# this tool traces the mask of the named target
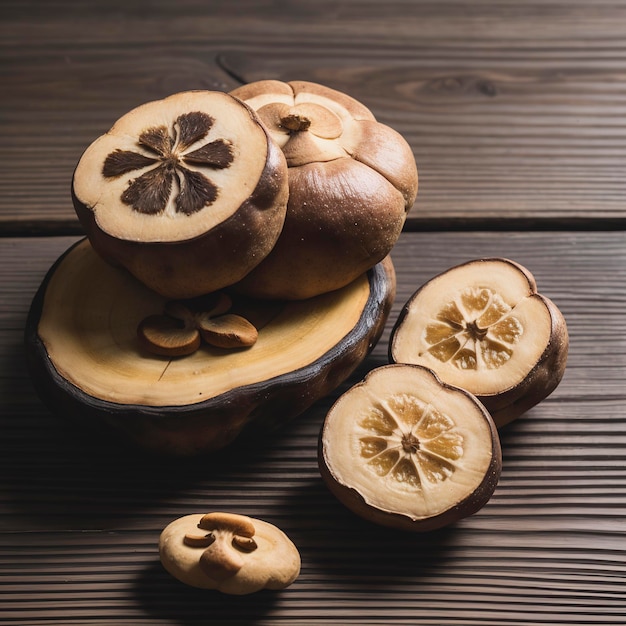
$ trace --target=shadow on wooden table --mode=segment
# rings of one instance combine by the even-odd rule
[[[326,488],[317,469],[317,440],[322,420],[336,397],[363,375],[377,360],[364,364],[348,381],[297,419],[271,435],[271,445],[259,445],[261,440],[242,440],[217,455],[187,459],[154,458],[134,448],[124,448],[103,437],[92,437],[48,412],[31,390],[19,346],[6,347],[22,386],[17,393],[0,395],[0,424],[5,435],[0,441],[0,462],[5,470],[0,475],[4,500],[10,513],[0,523],[29,533],[40,542],[63,545],[80,561],[94,561],[94,566],[116,571],[130,583],[128,602],[152,619],[185,625],[195,623],[266,623],[297,606],[312,616],[348,599],[376,594],[387,597],[410,585],[428,580],[450,564],[461,528],[454,527],[422,535],[389,530],[366,522],[345,509]],[[175,517],[204,511],[210,505],[264,519],[282,528],[298,547],[302,558],[302,573],[292,586],[280,592],[265,591],[242,597],[189,588],[171,577],[160,564],[156,547],[160,530]],[[57,548],[50,547],[50,558],[54,561]]]
[[[264,480],[254,481],[260,470],[280,473],[284,488],[298,487],[298,479],[291,481],[288,472],[316,471],[317,435],[324,415],[337,396],[362,375],[362,368],[335,391],[296,419],[273,432],[254,432],[252,436],[242,437],[222,451],[196,457],[157,456],[128,443],[112,432],[82,428],[49,411],[38,397],[29,376],[21,343],[3,345],[1,358],[12,365],[13,379],[0,381],[0,410],[0,428],[3,435],[0,439],[0,489],[5,493],[14,515],[27,527],[45,515],[47,527],[54,528],[56,519],[61,530],[72,519],[77,528],[101,530],[108,519],[112,525],[121,525],[139,515],[164,507],[171,509],[170,504],[183,494],[202,489],[210,491],[213,484],[221,494],[229,489],[236,492],[238,480],[248,480],[251,486],[260,486]],[[281,470],[285,455],[291,459],[288,469]]]
[[[281,600],[281,596],[288,594],[290,590],[276,591],[265,590],[245,596],[233,596],[210,590],[198,589],[186,586],[170,576],[163,568],[159,562],[155,562],[146,568],[137,579],[134,590],[136,599],[147,614],[161,621],[166,620],[183,625],[188,624],[198,624],[199,620],[208,624],[243,623],[250,624],[268,617]]]
[[[417,534],[381,528],[356,517],[336,501],[320,480],[311,479],[286,496],[284,503],[274,502],[274,509],[284,511],[287,516],[283,527],[300,551],[302,562],[301,574],[290,587],[281,591],[263,591],[243,597],[225,595],[218,592],[189,588],[171,577],[155,558],[136,579],[134,590],[142,609],[155,618],[172,620],[182,625],[198,623],[199,618],[206,618],[206,623],[227,624],[252,624],[269,620],[298,602],[307,606],[308,615],[318,617],[344,599],[375,594],[382,598],[395,594],[406,585],[429,580],[442,568],[448,567],[454,538],[461,529],[452,527],[424,534]],[[319,599],[312,604],[310,598],[314,595]]]
[[[3,434],[0,440],[0,489],[12,513],[12,524],[19,520],[20,527],[36,529],[41,519],[46,518],[46,528],[63,530],[69,523],[84,530],[124,526],[132,519],[164,506],[168,507],[183,492],[195,489],[210,477],[227,484],[229,472],[236,468],[239,473],[256,460],[254,450],[249,450],[245,457],[234,457],[224,453],[208,457],[188,459],[157,457],[135,447],[125,444],[103,432],[96,433],[76,427],[48,411],[36,395],[28,379],[21,348],[16,347],[9,357],[15,370],[21,370],[19,389],[0,395],[0,428]]]

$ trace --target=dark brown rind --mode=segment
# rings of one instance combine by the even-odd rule
[[[313,362],[295,371],[253,384],[235,388],[206,401],[184,406],[151,406],[120,404],[95,398],[72,384],[56,370],[38,333],[47,286],[59,265],[70,249],[52,266],[33,299],[25,328],[25,345],[28,367],[36,390],[51,412],[83,429],[111,434],[121,441],[157,454],[183,456],[189,456],[217,451],[231,443],[244,432],[249,433],[275,428],[302,413],[318,400],[332,391],[344,381],[373,349],[381,335],[395,296],[395,274],[390,259],[386,259],[367,273],[371,292],[356,325],[335,347]]]
[[[95,250],[111,264],[123,267],[154,291],[169,298],[178,299],[194,297],[219,290],[240,280],[263,260],[273,247],[284,222],[288,197],[287,167],[283,153],[271,138],[253,110],[235,97],[229,96],[246,108],[252,121],[261,128],[266,137],[268,149],[264,169],[253,192],[231,217],[195,238],[180,241],[158,242],[133,241],[114,237],[99,228],[93,211],[78,198],[74,191],[74,177],[72,178],[71,193],[74,208],[86,234]]]
[[[550,341],[541,357],[524,382],[501,395],[497,397],[481,396],[480,399],[490,412],[496,424],[500,428],[514,420],[549,396],[559,385],[565,372],[569,348],[569,338],[565,320],[561,312],[551,300],[540,294],[535,294],[545,305],[551,315],[552,327]]]
[[[472,400],[483,414],[486,422],[490,427],[492,460],[481,484],[461,502],[457,503],[439,515],[416,520],[404,515],[387,512],[368,504],[357,490],[342,484],[336,480],[326,461],[323,444],[324,426],[321,428],[318,446],[318,465],[323,481],[334,496],[348,509],[361,518],[378,525],[411,532],[427,532],[439,529],[459,521],[476,513],[490,500],[499,481],[502,468],[502,454],[500,440],[497,428],[490,414],[477,398],[465,390],[446,384],[431,370],[420,365],[392,364],[381,367],[387,368],[404,367],[418,368],[429,372],[443,388],[451,389],[459,392]],[[370,373],[357,385],[366,385]]]

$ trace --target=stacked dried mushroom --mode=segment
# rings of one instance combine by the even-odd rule
[[[396,131],[376,121],[370,110],[351,97],[321,85],[304,82],[259,81],[229,93],[199,91],[181,93],[141,106],[127,114],[85,151],[75,171],[72,187],[75,209],[94,248],[106,259],[125,267],[148,287],[170,298],[190,298],[229,287],[257,298],[304,299],[344,287],[385,258],[394,246],[417,193],[417,170],[410,147]]]
[[[417,194],[417,169],[410,147],[398,133],[376,121],[368,109],[346,94],[313,83],[262,81],[231,94],[209,91],[186,91],[134,108],[84,150],[72,178],[72,199],[87,238],[67,251],[51,268],[33,301],[26,332],[30,368],[40,394],[54,411],[77,422],[102,425],[153,451],[186,455],[212,451],[228,445],[253,422],[262,430],[297,415],[342,383],[366,357],[383,331],[395,294],[395,272],[389,256]]]

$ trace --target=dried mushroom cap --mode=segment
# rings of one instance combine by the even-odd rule
[[[284,82],[269,80],[252,83],[230,92],[255,109],[275,142],[281,147],[289,167],[290,194],[285,225],[276,246],[265,261],[238,285],[238,289],[253,296],[295,299],[311,297],[344,286],[386,256],[397,241],[408,212],[416,198],[418,182],[417,169],[411,148],[399,133],[378,121],[367,107],[348,95],[324,86],[304,81]]]
[[[322,475],[330,489],[344,505],[366,519],[382,525],[417,531],[427,531],[452,523],[477,511],[488,501],[495,489],[501,470],[501,452],[497,432],[489,414],[475,397],[463,390],[443,384],[430,369],[410,365],[390,365],[375,369],[360,383],[342,395],[328,413],[321,434],[319,459]]]
[[[527,269],[508,259],[485,259],[474,261],[452,268],[429,281],[415,293],[405,306],[393,330],[390,345],[390,357],[393,362],[420,364],[434,369],[444,381],[464,388],[474,394],[487,406],[499,426],[504,425],[544,398],[556,388],[564,373],[568,348],[567,328],[563,316],[551,301],[538,293],[534,277]]]
[[[97,139],[86,149],[75,170],[72,188],[75,208],[95,248],[107,259],[124,266],[150,287],[169,297],[190,297],[217,290],[238,280],[263,259],[273,246],[283,225],[287,196],[286,165],[284,159],[251,109],[227,93],[191,90],[139,106],[120,118],[108,132]]]
[[[389,126],[379,123],[369,109],[351,96],[325,86],[305,81],[292,81],[286,84],[275,81],[259,81],[230,92],[245,101],[256,110],[274,140],[283,150],[290,168],[314,163],[327,162],[342,158],[354,159],[373,169],[400,191],[405,200],[406,212],[413,206],[417,192],[417,171],[410,149],[403,138]]]
[[[277,527],[261,520],[226,512],[214,512],[203,515],[199,514],[185,516],[170,523],[160,535],[159,550],[162,564],[169,573],[182,582],[195,587],[218,590],[224,593],[240,595],[252,593],[264,589],[281,589],[291,584],[298,576],[300,569],[300,556],[298,550],[288,537]]]
[[[77,166],[74,183],[74,194],[92,209],[99,227],[112,236],[124,239],[148,241],[181,241],[195,236],[229,217],[251,193],[264,167],[267,141],[263,132],[251,118],[248,110],[225,93],[197,91],[173,95],[163,100],[143,104],[120,118],[111,129],[88,147]]]

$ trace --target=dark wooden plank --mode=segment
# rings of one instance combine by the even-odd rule
[[[0,114],[0,233],[78,231],[69,196],[71,172],[83,149],[127,110],[143,102],[188,88],[229,89],[242,82],[266,78],[314,80],[347,92],[368,104],[380,119],[400,131],[411,144],[421,173],[420,195],[411,216],[411,227],[446,227],[458,221],[502,229],[502,220],[515,219],[517,225],[554,226],[573,218],[581,221],[608,220],[610,225],[623,227],[625,219],[624,152],[625,4],[618,2],[550,2],[370,1],[222,2],[67,2],[3,2],[0,24],[0,76],[3,86]]]
[[[390,326],[404,300],[424,281],[453,264],[483,255],[506,255],[527,265],[535,274],[541,290],[561,306],[571,331],[571,352],[565,379],[552,396],[502,432],[504,471],[494,497],[480,513],[448,529],[422,536],[397,535],[356,519],[332,498],[321,482],[316,465],[316,441],[322,419],[334,398],[372,367],[385,363],[389,328],[371,356],[348,383],[264,444],[245,442],[212,459],[154,462],[90,440],[48,414],[34,394],[24,366],[20,337],[30,299],[49,266],[75,239],[71,238],[0,239],[0,433],[0,622],[20,624],[172,624],[191,623],[388,624],[618,624],[626,611],[626,554],[624,549],[626,493],[626,423],[625,360],[626,236],[620,232],[592,233],[404,233],[394,252],[399,287]],[[159,566],[156,545],[160,530],[176,516],[220,508],[261,517],[282,527],[296,542],[304,559],[301,577],[285,592],[233,598],[187,589],[173,581]]]

